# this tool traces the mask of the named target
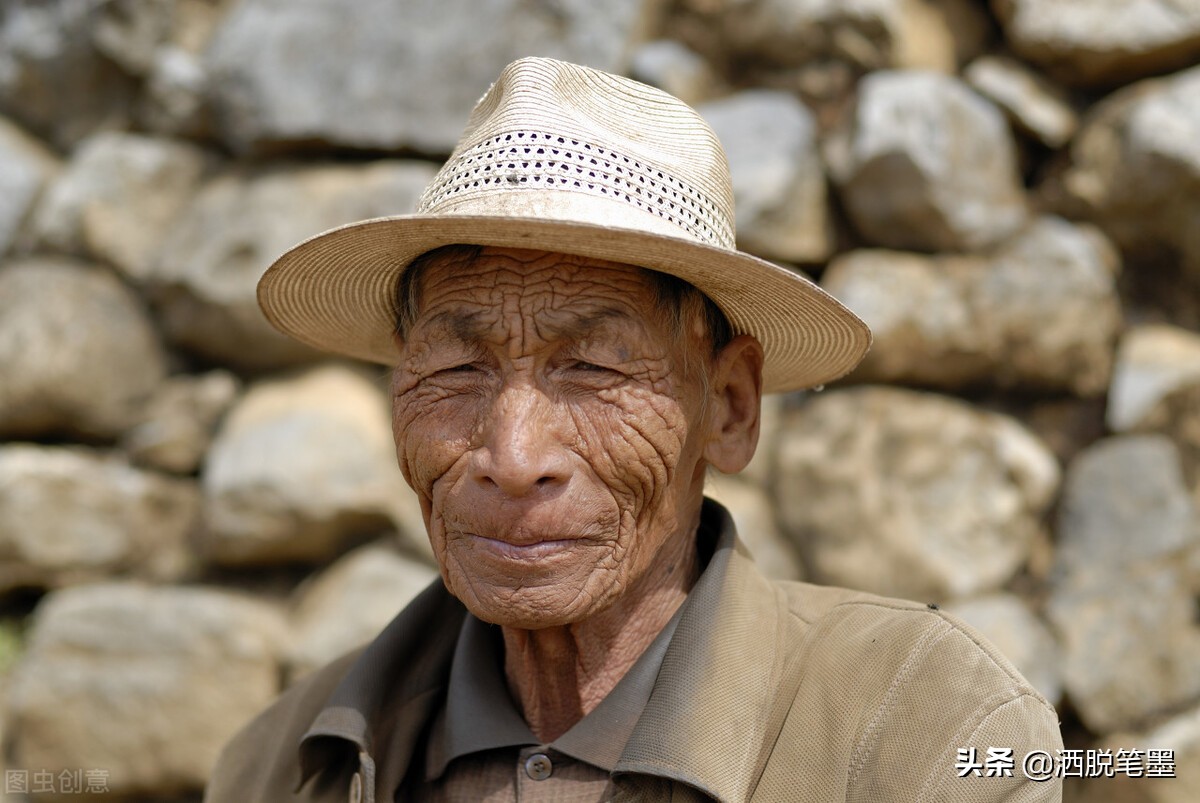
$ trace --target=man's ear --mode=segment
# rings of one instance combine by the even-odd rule
[[[708,441],[704,453],[705,462],[722,472],[729,474],[738,472],[748,464],[755,451],[759,435],[762,382],[763,351],[760,343],[750,335],[738,335],[715,357],[709,394],[710,416]]]

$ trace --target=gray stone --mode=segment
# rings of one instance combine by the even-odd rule
[[[999,106],[1018,129],[1050,148],[1059,149],[1070,140],[1078,127],[1078,115],[1068,100],[1065,93],[1038,73],[1017,60],[1003,56],[987,55],[974,60],[965,70],[964,77],[973,88]]]
[[[992,0],[992,5],[1003,26],[1006,41],[1021,56],[1064,80],[1087,85],[1125,83],[1137,78],[1194,63],[1200,55],[1200,5],[1191,0],[1123,0],[1119,2],[1096,2],[1092,0]]]
[[[960,387],[988,378],[992,361],[985,352],[983,332],[977,325],[969,288],[980,281],[989,267],[985,258],[934,256],[903,252],[872,249],[847,252],[834,259],[821,277],[821,285],[857,313],[871,328],[874,340],[870,351],[854,376],[865,381],[904,382],[945,387]]]
[[[96,50],[91,33],[108,0],[7,0],[0,9],[0,103],[5,110],[65,150],[97,129],[123,127],[127,122],[136,87],[134,80]]]
[[[1111,370],[1113,346],[1123,320],[1116,284],[1120,261],[1115,249],[1097,229],[1049,217],[1039,219],[987,256],[933,256],[874,250],[851,252],[834,260],[822,277],[822,286],[856,311],[871,326],[876,342],[855,376],[864,381],[902,382],[955,389],[976,385],[1071,392],[1083,396],[1096,396],[1106,389]]]
[[[1049,629],[1018,596],[1007,593],[997,593],[955,602],[948,605],[947,610],[978,630],[1012,661],[1030,683],[1056,706],[1062,696],[1059,647]]]
[[[406,147],[429,153],[450,153],[474,104],[505,64],[521,56],[552,56],[620,72],[623,58],[639,38],[651,8],[651,0],[620,0],[599,4],[586,0],[564,0],[542,5],[506,0],[481,4],[470,0],[413,0],[399,5],[391,0],[364,0],[350,4],[331,4],[322,0],[248,0],[237,5],[225,19],[208,52],[209,85],[227,143],[242,150],[272,143],[321,141],[341,146],[394,149]]]
[[[931,72],[877,71],[860,82],[858,100],[848,125],[831,139],[826,156],[850,218],[860,233],[872,244],[893,248],[920,250],[978,250],[994,244],[1015,232],[1026,221],[1027,209],[1011,131],[1000,111],[955,78]]]
[[[751,90],[702,105],[699,109],[720,139],[729,160],[735,197],[736,221],[739,247],[768,259],[792,262],[812,263],[827,260],[834,243],[823,167],[817,145],[816,124],[810,111],[790,93],[765,90]]]
[[[403,556],[386,544],[371,544],[352,551],[309,581],[297,593],[292,616],[294,634],[288,657],[290,677],[295,680],[371,640],[419,593],[438,577],[437,571],[428,565]]]
[[[240,383],[234,375],[222,370],[215,370],[202,375],[171,377],[162,383],[145,407],[137,423],[125,434],[121,444],[135,462],[154,468],[180,474],[191,474],[197,470],[211,442],[217,423],[236,398]]]
[[[134,281],[144,281],[153,267],[166,232],[190,200],[204,172],[207,160],[203,151],[189,144],[127,133],[112,132],[95,135],[82,142],[62,175],[47,191],[35,214],[33,228],[40,245],[50,249],[95,257],[114,265]]]
[[[249,369],[285,365],[315,359],[317,352],[275,331],[263,317],[256,300],[257,281],[276,257],[302,240],[334,226],[368,218],[410,212],[436,169],[426,162],[383,160],[363,166],[322,166],[275,170],[249,177],[235,173],[223,175],[206,184],[169,235],[160,262],[150,278],[168,336],[179,345],[210,359]]]
[[[9,251],[18,241],[25,222],[44,188],[58,173],[61,165],[53,153],[38,141],[4,118],[0,118],[0,256]]]
[[[1053,177],[1044,188],[1051,201],[1072,216],[1090,219],[1100,225],[1124,250],[1161,259],[1165,248],[1178,257],[1194,282],[1200,282],[1200,186],[1200,66],[1163,79],[1146,80],[1118,92],[1093,107],[1088,120],[1070,145],[1070,162],[1062,173]]]
[[[79,449],[13,444],[0,447],[0,592],[23,587],[54,587],[96,581],[110,575],[125,574],[160,580],[176,580],[190,567],[189,540],[199,521],[200,497],[195,483],[135,469],[119,458]]]
[[[1101,441],[1079,455],[1069,468],[1059,513],[1057,553],[1048,612],[1063,645],[1063,684],[1084,724],[1096,733],[1135,728],[1200,696],[1200,628],[1195,621],[1194,580],[1200,576],[1200,515],[1182,476],[1178,451],[1165,436],[1120,436]]]
[[[822,393],[784,417],[773,495],[783,530],[801,547],[803,561],[812,581],[927,601],[943,601],[999,589],[1022,565],[1059,483],[1059,467],[1048,449],[1013,419],[943,397],[883,387],[863,387]]]
[[[848,63],[857,73],[889,68],[937,70],[953,74],[958,64],[978,50],[986,36],[987,17],[974,4],[960,0],[755,0],[751,2],[730,1],[721,3],[690,2],[693,8],[715,7],[710,24],[721,25],[727,46],[736,54],[767,61],[777,66],[798,66],[819,61],[835,61]]]
[[[58,773],[83,768],[104,768],[109,792],[115,798],[148,796],[162,800],[180,792],[201,790],[222,747],[252,715],[267,705],[278,692],[279,658],[285,637],[285,623],[274,607],[229,593],[206,588],[155,588],[131,584],[102,584],[60,591],[45,598],[36,611],[28,650],[15,670],[8,704],[9,732],[15,766]]]
[[[205,551],[214,562],[232,565],[328,560],[354,541],[398,526],[410,547],[429,552],[423,525],[418,531],[412,524],[421,520],[416,495],[407,487],[396,462],[387,398],[381,390],[382,380],[373,380],[344,367],[328,366],[313,369],[294,378],[261,381],[252,386],[225,418],[207,456],[202,475],[207,524]]]
[[[141,79],[141,92],[134,113],[142,127],[159,133],[207,138],[212,135],[211,116],[206,102],[208,78],[204,65],[204,53],[218,25],[233,4],[232,0],[108,0],[99,13],[93,27],[93,40],[96,48],[128,73]]]
[[[780,532],[770,500],[763,489],[738,477],[724,476],[714,472],[708,479],[704,494],[723,504],[730,512],[742,541],[746,544],[762,572],[773,580],[804,580],[804,572],[795,547]]]
[[[208,139],[214,134],[207,98],[209,77],[204,64],[204,54],[216,29],[233,4],[233,0],[109,0],[99,15],[93,30],[93,40],[97,49],[142,81],[141,91],[134,113],[142,128],[159,133]]]
[[[0,383],[0,436],[27,437],[56,433],[74,433],[97,437],[115,437],[132,423],[165,374],[164,357],[154,329],[139,300],[108,271],[60,259],[32,258],[0,267],[0,365],[4,365],[4,381]]]
[[[636,80],[655,86],[694,106],[721,94],[722,83],[703,58],[683,44],[672,40],[656,40],[637,47],[630,59],[629,75]]]
[[[1107,388],[1112,368],[1112,354],[1123,320],[1116,283],[1121,267],[1120,257],[1108,239],[1094,227],[1075,225],[1056,217],[1040,218],[998,248],[989,259],[988,269],[974,289],[973,307],[982,313],[992,353],[1002,355],[995,359],[1000,385],[1019,385],[1047,389],[1065,389],[1082,396],[1097,396]]]
[[[1121,338],[1109,393],[1106,417],[1108,425],[1114,432],[1124,432],[1140,428],[1160,403],[1174,392],[1193,386],[1200,386],[1200,335],[1178,327],[1159,324],[1148,324],[1132,328]]]

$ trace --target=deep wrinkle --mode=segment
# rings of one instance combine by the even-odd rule
[[[502,626],[506,675],[515,699],[538,738],[552,739],[588,712],[609,692],[682,603],[699,573],[695,541],[706,466],[712,461],[724,470],[753,454],[762,351],[751,337],[737,338],[711,359],[702,327],[689,326],[687,339],[675,337],[643,269],[544,252],[488,248],[472,260],[427,265],[407,337],[396,340],[401,356],[393,377],[393,423],[400,466],[420,499],[434,553],[448,589],[477,617]]]

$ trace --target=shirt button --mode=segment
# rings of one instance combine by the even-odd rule
[[[547,755],[540,753],[535,753],[527,758],[525,762],[525,770],[527,774],[531,779],[539,781],[550,777],[553,768],[551,760]]]

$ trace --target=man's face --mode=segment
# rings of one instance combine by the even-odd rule
[[[703,332],[690,330],[683,339],[673,336],[642,271],[627,266],[544,252],[488,249],[470,265],[446,261],[429,267],[421,284],[417,314],[405,337],[393,379],[393,425],[401,469],[420,497],[432,546],[448,589],[482,620],[530,630],[576,622],[604,609],[649,576],[661,546],[690,526],[702,492],[704,467]]]

